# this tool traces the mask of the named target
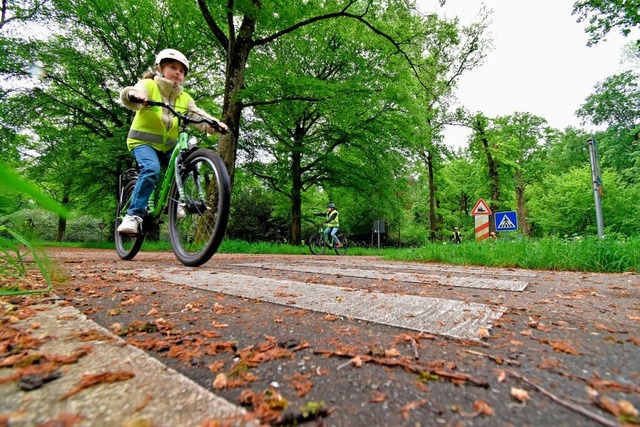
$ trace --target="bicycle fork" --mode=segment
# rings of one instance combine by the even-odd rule
[[[176,159],[175,176],[175,182],[177,186],[179,195],[179,203],[188,213],[201,213],[210,209],[205,202],[205,195],[200,182],[200,175],[198,167],[194,167],[190,173],[192,173],[197,193],[199,200],[187,200],[184,190],[181,174],[185,167],[180,161],[180,159]]]

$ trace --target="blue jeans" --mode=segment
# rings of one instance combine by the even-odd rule
[[[141,145],[134,148],[132,152],[135,158],[139,168],[139,172],[138,179],[135,185],[130,206],[126,214],[136,216],[143,218],[146,214],[148,202],[159,179],[161,168],[161,164],[167,164],[171,156],[172,152],[163,153],[157,151],[149,145]]]
[[[339,242],[336,236],[336,232],[337,233],[339,228],[337,227],[327,227],[324,231],[325,236],[329,239],[329,234],[331,235],[333,244],[337,244]]]

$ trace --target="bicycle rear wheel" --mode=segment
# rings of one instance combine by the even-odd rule
[[[347,239],[344,234],[339,234],[335,237],[337,237],[339,241],[342,245],[339,247],[334,246],[335,253],[338,255],[346,255],[347,249],[348,244]]]
[[[309,237],[308,242],[308,246],[311,252],[315,255],[323,255],[326,249],[326,247],[322,233],[314,233]]]
[[[169,236],[175,255],[186,266],[197,266],[205,263],[215,254],[224,237],[229,216],[230,200],[230,182],[226,166],[218,154],[208,149],[197,149],[188,155],[182,164],[181,176],[183,187],[183,196],[181,200],[177,185],[174,184],[170,194],[168,209],[169,215]]]
[[[136,182],[136,180],[132,180],[126,183],[119,197],[120,197],[116,214],[114,233],[114,240],[117,253],[120,258],[124,260],[131,260],[139,252],[144,240],[144,234],[141,230],[135,235],[127,235],[121,234],[116,230],[121,223],[128,209]]]

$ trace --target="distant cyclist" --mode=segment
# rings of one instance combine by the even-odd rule
[[[327,204],[326,220],[322,223],[327,226],[324,231],[325,237],[329,240],[330,235],[334,246],[338,248],[342,246],[336,236],[339,228],[339,213],[336,209],[335,204],[331,203]]]
[[[220,128],[227,131],[227,126],[197,107],[192,97],[183,90],[182,84],[189,71],[189,61],[182,53],[174,49],[164,49],[157,55],[153,70],[144,74],[142,79],[134,86],[124,88],[119,95],[124,106],[136,111],[127,139],[127,146],[135,158],[139,168],[139,175],[133,193],[130,207],[117,231],[122,234],[136,234],[146,212],[149,199],[159,178],[161,162],[166,163],[178,139],[178,119],[161,107],[146,107],[144,103],[148,100],[159,101],[169,103],[180,112],[189,111],[189,114],[208,118],[217,121]],[[215,133],[215,129],[207,124],[193,125],[206,133]]]
[[[455,243],[457,244],[461,243],[461,235],[458,227],[454,227],[453,235],[451,240]]]

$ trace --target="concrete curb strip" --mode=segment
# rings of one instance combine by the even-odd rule
[[[8,417],[10,426],[33,426],[58,417],[75,415],[82,419],[81,426],[116,426],[139,425],[168,426],[198,426],[207,420],[224,420],[234,426],[258,426],[256,422],[243,419],[244,409],[226,401],[148,355],[141,350],[129,345],[89,319],[75,308],[65,304],[56,298],[49,304],[42,304],[30,307],[36,310],[34,316],[17,322],[13,326],[46,341],[37,352],[61,355],[69,355],[81,347],[91,346],[93,351],[80,359],[78,363],[66,365],[61,368],[61,376],[37,389],[28,392],[20,390],[14,380],[0,385],[0,414]],[[130,371],[136,374],[129,380],[92,386],[62,400],[63,396],[76,388],[85,373],[96,374],[117,371]],[[114,337],[114,340],[101,340],[83,341],[78,337],[78,332],[96,332],[101,336]],[[15,370],[6,368],[1,372],[3,378],[14,374]],[[146,419],[147,423],[138,424]]]

